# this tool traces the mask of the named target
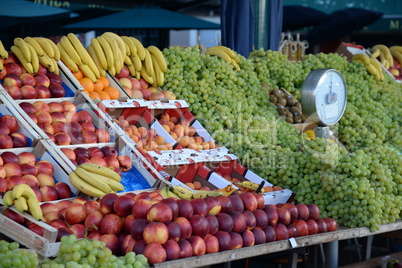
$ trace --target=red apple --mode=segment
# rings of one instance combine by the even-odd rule
[[[209,233],[209,221],[205,218],[207,217],[203,216],[195,214],[195,216],[194,214],[190,220],[189,219],[192,229],[192,234],[195,235],[202,237],[206,237],[204,236]]]
[[[143,254],[148,260],[149,264],[153,265],[153,264],[165,262],[167,258],[167,254],[166,251],[160,243],[150,243],[148,244],[147,244],[143,252]]]
[[[232,211],[238,211],[243,212],[244,210],[244,204],[240,196],[236,195],[229,195],[228,198],[230,199],[232,206]],[[253,195],[254,199],[256,198]]]
[[[319,207],[315,204],[307,204],[307,206],[309,210],[309,218],[315,220],[317,220],[318,219],[320,215],[320,211]]]
[[[112,213],[104,216],[101,222],[101,229],[102,233],[114,234],[116,235],[122,230],[123,226],[123,221],[122,219],[119,215]]]
[[[323,219],[327,225],[327,231],[329,232],[338,230],[337,229],[337,227],[338,225],[335,219],[327,217],[325,218],[323,218]]]
[[[64,199],[72,197],[72,192],[70,187],[67,183],[63,182],[57,182],[54,186],[58,194],[59,198],[60,199]]]
[[[167,256],[166,260],[168,261],[171,260],[175,260],[180,258],[180,247],[177,241],[169,239],[164,245],[163,243],[163,248],[165,249]]]
[[[231,237],[229,233],[225,231],[219,230],[215,235],[215,236],[218,240],[219,244],[219,251],[223,251],[230,250],[232,246]]]
[[[307,205],[300,203],[296,205],[296,207],[298,211],[298,217],[296,218],[306,220],[309,218],[309,213],[310,213],[308,208]]]
[[[154,243],[163,244],[168,240],[169,236],[169,232],[167,227],[165,223],[161,222],[152,222],[148,224],[144,227],[143,234],[143,238],[146,244]]]
[[[189,219],[193,216],[194,212],[192,204],[191,205],[190,201],[183,199],[179,199],[181,200],[177,200],[177,202],[179,206],[179,212],[178,216],[181,216],[186,218]]]
[[[72,224],[80,223],[84,222],[84,221],[87,216],[86,209],[84,205],[80,203],[74,203],[67,207],[65,214],[65,219],[67,223]]]
[[[134,219],[132,222],[131,226],[130,233],[135,240],[138,241],[143,239],[143,232],[145,228],[148,224],[147,220],[144,218],[140,218],[142,219]]]
[[[188,219],[180,216],[175,219],[174,218],[174,222],[178,224],[180,228],[180,238],[183,239],[187,239],[191,236],[192,232],[192,226]]]
[[[270,225],[267,226],[267,227],[262,230],[264,231],[266,238],[266,242],[272,242],[276,241],[276,235],[275,228]]]
[[[100,211],[100,205],[98,201],[94,200],[89,200],[85,202],[84,205],[86,209],[86,211],[88,215],[94,211]]]
[[[101,198],[100,203],[100,210],[103,214],[107,215],[108,214],[114,213],[114,203],[115,201],[118,197],[118,195],[114,193],[108,193]]]
[[[308,225],[307,225],[306,221],[305,221],[301,219],[296,219],[293,223],[294,226],[296,227],[298,236],[307,236],[309,233]]]

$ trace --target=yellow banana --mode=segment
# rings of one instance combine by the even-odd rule
[[[94,73],[91,68],[88,65],[84,64],[80,64],[82,65],[78,65],[79,70],[81,70],[85,77],[89,78],[92,82],[96,83],[97,79],[96,75]]]
[[[237,190],[232,184],[230,184],[225,187],[221,189],[220,190],[224,196],[228,196],[230,195]]]
[[[27,184],[19,184],[12,189],[12,196],[14,200],[15,200],[22,196],[23,197],[27,198],[32,197],[36,198],[36,195],[32,188]]]
[[[45,54],[41,57],[39,57],[39,61],[41,65],[48,69],[50,69],[54,63],[53,64],[52,58],[51,58],[46,54]]]
[[[127,65],[127,67],[129,71],[131,76],[135,77],[137,72],[137,71],[134,66],[133,64],[131,65]]]
[[[151,55],[147,49],[145,49],[145,57],[143,61],[142,62],[142,68],[144,68],[145,67],[147,74],[151,76],[152,77],[154,77],[154,71],[153,64],[152,60]]]
[[[168,71],[167,70],[167,63],[165,58],[163,54],[160,49],[155,46],[151,45],[147,47],[147,49],[151,55],[154,55],[159,65],[161,70],[164,72]]]
[[[376,58],[380,56],[381,51],[377,48],[375,48],[370,50],[372,59],[373,58]]]
[[[364,53],[359,53],[354,55],[353,55],[352,59],[360,62],[364,63],[365,65],[370,64],[369,57]]]
[[[127,48],[126,51],[126,55],[130,56],[136,54],[137,54],[137,48],[133,42],[133,40],[132,40],[127,36],[121,36],[122,40],[124,41],[128,48],[130,53],[129,54]]]
[[[382,67],[379,62],[375,59],[374,58],[370,58],[370,62],[373,67],[377,70],[377,74],[376,79],[382,81],[385,79]]]
[[[114,60],[115,62],[114,55],[112,49],[110,45],[107,41],[103,36],[98,36],[96,39],[98,40],[104,52],[107,63],[107,67],[109,67],[105,70],[108,70],[114,66]]]
[[[143,67],[145,66],[143,66],[140,71],[141,77],[145,79],[149,84],[153,84],[154,82],[154,78],[147,73],[146,68]]]
[[[0,61],[0,71],[2,71],[4,67],[3,62],[4,61]]]
[[[97,188],[106,193],[114,192],[108,184],[107,184],[103,181],[99,180],[97,176],[93,173],[89,172],[83,168],[77,167],[75,171],[76,174],[82,179],[91,185]]]
[[[126,55],[124,59],[124,64],[128,66],[134,65],[133,64],[132,60],[129,55]]]
[[[121,53],[123,58],[125,57],[127,53],[126,48],[125,42],[123,40],[120,36],[112,32],[105,32],[104,34],[109,36],[115,40]]]
[[[86,182],[74,172],[71,172],[69,175],[69,179],[72,185],[76,188],[81,192],[89,196],[96,197],[101,197],[105,195],[106,193],[97,188]]]
[[[39,203],[38,199],[35,197],[30,197],[27,199],[28,209],[29,211],[32,216],[37,220],[41,220],[43,219],[43,215],[42,210]]]
[[[137,71],[140,71],[142,67],[142,62],[139,57],[138,55],[134,54],[132,54],[131,57],[132,63],[133,61],[134,66]]]
[[[132,40],[137,49],[137,54],[139,57],[141,61],[143,61],[145,57],[145,49],[141,42],[136,38],[131,36],[130,35],[130,40]]]
[[[53,57],[50,58],[54,58],[56,61],[60,60],[61,57],[59,48],[57,47],[56,43],[51,40],[52,39],[46,38],[41,38],[50,45],[51,48],[52,46],[53,53]]]
[[[70,57],[77,65],[82,65],[83,63],[80,56],[67,36],[63,36],[60,40],[60,42],[59,42]]]
[[[183,186],[182,186],[178,185],[180,186],[175,186],[170,188],[171,191],[175,194],[181,199],[184,199],[189,200],[194,199],[193,196],[195,193],[196,195],[195,191],[190,190]]]
[[[205,54],[209,55],[213,55],[218,56],[227,62],[231,63],[231,58],[227,53],[222,50],[218,49],[214,47],[209,47],[205,52]]]
[[[27,62],[31,63],[31,52],[26,42],[22,38],[18,37],[16,38],[14,38],[14,45],[18,47],[21,51]]]
[[[236,183],[236,185],[239,185],[250,190],[255,191],[258,189],[259,185],[259,184],[254,182],[248,181],[244,181]],[[263,187],[260,191],[260,193],[263,193],[264,192]]]
[[[94,174],[98,180],[102,181],[109,185],[112,190],[117,191],[122,191],[124,190],[124,186],[119,182],[106,176],[101,175],[96,173],[94,173]]]
[[[87,51],[86,52],[88,55],[88,64],[87,64],[94,74],[97,79],[99,79],[101,75],[101,74],[95,62],[92,58]]]
[[[215,197],[223,195],[223,193],[219,191],[213,191],[197,190],[193,190],[196,192],[193,196],[193,198],[204,198],[208,196],[212,196]]]
[[[23,213],[28,211],[28,207],[27,200],[25,197],[22,196],[20,197],[15,200],[14,199],[14,204],[18,212]]]
[[[115,60],[115,65],[114,65],[116,73],[120,73],[120,72],[124,65],[124,59],[121,54],[121,51],[119,50],[117,50],[117,54],[118,56]]]
[[[390,51],[392,56],[401,64],[402,64],[402,48],[401,50],[391,47]]]
[[[38,72],[40,63],[39,61],[39,57],[34,48],[30,43],[27,43],[28,48],[29,47],[31,54],[31,62],[33,69],[33,73],[34,73]]]
[[[78,38],[74,33],[69,33],[68,32],[67,37],[77,53],[81,59],[82,63],[88,65],[89,65],[89,55],[87,51],[84,47],[80,40]]]
[[[37,41],[37,40],[29,36],[24,38],[24,41],[29,44],[33,47],[36,53],[39,57],[43,56],[44,52],[42,48],[38,42]]]
[[[116,75],[116,71],[114,66],[111,67],[107,70],[111,75],[115,76]]]
[[[5,59],[9,58],[8,57],[8,53],[3,44],[1,40],[0,41],[0,58]]]
[[[12,206],[14,204],[13,193],[12,195],[12,190],[9,190],[8,192],[7,190],[3,196],[3,204],[8,207]]]
[[[97,56],[92,44],[90,44],[87,48],[88,52],[93,60],[100,74],[101,75],[99,76],[106,77],[106,73],[105,69],[101,66],[98,56]]]
[[[107,70],[108,66],[108,64],[106,58],[105,52],[104,52],[102,47],[99,42],[96,38],[91,38],[91,42],[92,48],[95,53],[100,65],[101,66],[103,70]],[[93,54],[92,57],[93,58],[94,58]],[[88,51],[88,48],[87,49]]]
[[[114,38],[113,39],[110,35],[102,34],[102,36],[109,44],[111,48],[111,50],[113,54],[114,60],[119,60],[119,56],[120,54],[118,53],[119,49],[118,45]]]
[[[238,71],[239,69],[240,71],[240,66],[238,64],[235,60],[235,59],[232,58],[231,60],[231,64],[236,68],[234,69]]]
[[[170,190],[170,187],[167,187],[166,191],[168,198],[182,199],[176,194],[174,193]]]
[[[220,49],[226,53],[237,63],[239,63],[240,59],[239,58],[233,50],[228,47],[224,46],[214,46],[218,49]]]
[[[168,188],[170,187],[166,186],[165,187],[161,189],[158,191],[161,196],[165,199],[169,197],[168,194],[169,189]]]
[[[102,175],[106,177],[108,177],[118,182],[122,181],[121,180],[121,176],[118,173],[111,169],[94,163],[82,163],[84,164],[80,164],[79,167],[84,169],[90,172]]]
[[[29,62],[27,62],[27,60],[18,46],[12,45],[11,48],[11,50],[13,53],[18,59],[22,65],[26,70],[28,72],[31,74],[33,73],[33,68],[31,63]]]
[[[54,47],[48,42],[47,38],[39,37],[34,37],[34,38],[39,44],[42,48],[45,54],[46,54],[50,57],[53,58],[55,55]]]
[[[157,86],[162,86],[164,82],[164,73],[161,69],[159,65],[159,63],[155,55],[153,54],[151,54],[151,58],[153,62],[154,72],[154,84],[156,81]]]
[[[380,44],[378,44],[372,47],[374,49],[378,48],[381,52],[382,55],[383,53],[386,60],[389,63],[384,63],[388,66],[386,67],[388,70],[388,68],[393,66],[393,59],[389,49],[386,45]],[[383,66],[385,67],[385,65]]]
[[[55,59],[56,58],[50,58],[50,59],[52,63],[50,67],[47,69],[52,73],[59,74],[59,70],[57,62]]]

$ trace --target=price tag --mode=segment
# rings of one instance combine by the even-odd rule
[[[291,243],[292,248],[294,248],[298,246],[296,241],[293,237],[289,239],[290,245]]]

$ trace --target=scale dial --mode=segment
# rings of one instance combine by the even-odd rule
[[[346,107],[347,99],[346,88],[346,84],[341,74],[336,69],[315,69],[306,78],[302,86],[301,99],[302,110],[310,122],[318,124],[320,126],[325,126],[332,125],[338,122],[342,116]]]

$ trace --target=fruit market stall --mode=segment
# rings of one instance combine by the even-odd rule
[[[2,164],[2,221],[9,223],[2,226],[2,233],[31,250],[30,259],[40,254],[44,266],[59,263],[114,263],[161,267],[192,267],[210,265],[348,239],[372,236],[401,229],[402,186],[401,151],[401,86],[392,75],[387,74],[392,62],[398,60],[397,47],[388,50],[381,45],[346,58],[336,53],[307,55],[300,61],[290,61],[280,52],[255,50],[246,58],[225,47],[171,47],[161,50],[154,46],[144,47],[136,38],[107,32],[92,39],[86,49],[72,32],[55,43],[49,39],[36,37],[16,38],[10,50],[0,47],[1,77],[0,98],[6,104],[1,118],[14,113],[27,140],[27,148],[13,150],[17,153],[41,146],[54,158],[55,179],[67,182],[71,191],[70,196],[59,195],[51,199],[41,180],[31,187],[37,172],[28,179],[18,179],[30,171],[16,159],[12,170],[9,163]],[[303,83],[313,71],[324,68],[336,71],[345,79],[347,103],[342,119],[328,127],[329,140],[314,134],[321,127],[302,107]],[[5,137],[19,141],[5,123]],[[5,265],[18,263],[17,255],[5,259]],[[34,189],[43,187],[42,199],[37,198]],[[9,161],[5,152],[0,153],[3,162]],[[16,244],[8,244],[4,248],[16,250]]]

